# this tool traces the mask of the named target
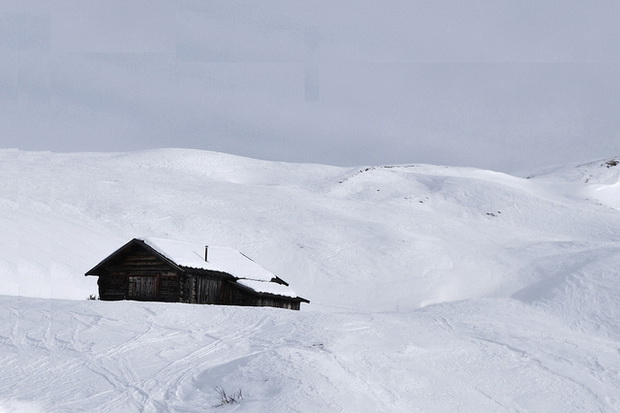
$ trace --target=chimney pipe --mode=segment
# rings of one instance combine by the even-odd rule
[[[206,263],[207,261],[208,263],[208,247],[209,249],[208,245],[205,245],[204,259]]]

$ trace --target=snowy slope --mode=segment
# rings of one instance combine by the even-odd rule
[[[422,165],[350,168],[268,162],[203,151],[164,149],[144,152],[111,154],[58,154],[0,150],[0,278],[0,363],[8,369],[0,382],[0,410],[69,411],[205,411],[217,404],[216,385],[232,391],[241,388],[245,397],[239,405],[218,408],[249,412],[376,411],[616,411],[620,409],[620,282],[620,236],[619,191],[620,168],[613,159],[553,168],[521,178],[483,170]],[[287,281],[298,294],[312,301],[301,312],[176,304],[85,301],[96,289],[95,279],[82,274],[132,237],[172,238],[235,248]]]
[[[219,401],[214,387],[221,387],[232,393],[240,389],[245,397],[233,410],[242,412],[435,412],[452,411],[507,412],[522,411],[579,412],[617,411],[620,407],[618,341],[575,330],[541,308],[506,299],[488,299],[438,305],[411,312],[391,313],[325,313],[171,304],[125,302],[117,303],[31,299],[0,297],[3,320],[1,328],[3,374],[0,383],[1,407],[29,403],[39,411],[166,412],[210,411]]]
[[[582,164],[578,164],[566,166],[558,166],[544,169],[535,174],[533,174],[529,177],[541,181],[551,182],[562,185],[567,183],[578,184],[575,193],[589,198],[616,209],[620,210],[620,157],[616,157]]]
[[[337,308],[368,311],[411,309],[432,303],[488,296],[509,296],[552,275],[547,268],[538,266],[551,256],[566,256],[598,249],[602,243],[618,240],[618,212],[589,201],[575,189],[474,169],[425,166],[351,169],[257,161],[217,153],[185,150],[162,150],[124,154],[58,154],[2,151],[2,173],[9,178],[0,204],[2,208],[0,240],[10,252],[1,259],[10,281],[0,287],[0,293],[27,296],[82,299],[96,291],[95,279],[79,276],[132,237],[160,237],[235,248],[287,281],[298,294],[311,300],[314,309],[325,310]]]

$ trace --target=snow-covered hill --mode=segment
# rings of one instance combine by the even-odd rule
[[[349,168],[267,162],[205,151],[166,149],[143,152],[111,154],[61,154],[0,150],[0,286],[1,301],[0,361],[10,372],[0,380],[0,408],[51,411],[201,411],[217,404],[216,385],[245,395],[234,411],[390,411],[614,411],[620,409],[620,236],[620,166],[617,158],[547,169],[522,178],[477,169],[419,165]],[[96,291],[96,280],[82,274],[125,242],[136,236],[169,238],[234,247],[288,281],[298,294],[311,300],[300,313],[278,310],[131,302],[111,303],[84,300]]]

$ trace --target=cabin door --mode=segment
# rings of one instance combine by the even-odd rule
[[[158,293],[159,276],[128,276],[128,299],[133,300],[150,300],[158,298]]]

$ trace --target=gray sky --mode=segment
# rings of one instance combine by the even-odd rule
[[[201,148],[263,159],[343,165],[422,163],[472,166],[510,172],[550,164],[596,159],[620,154],[620,1],[535,0],[317,1],[97,0],[0,0],[0,147],[61,151],[124,151],[163,147]]]

